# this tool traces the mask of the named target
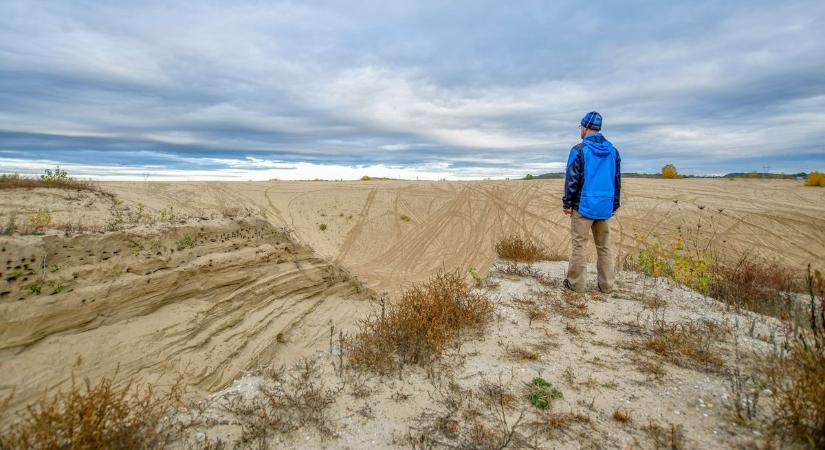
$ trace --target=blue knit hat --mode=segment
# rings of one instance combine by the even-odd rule
[[[581,126],[592,130],[599,131],[602,125],[602,117],[599,113],[595,111],[591,111],[584,116],[581,121]]]

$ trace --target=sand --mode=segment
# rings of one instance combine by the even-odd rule
[[[6,417],[45,392],[65,386],[73,377],[94,379],[118,372],[118,378],[165,384],[181,374],[198,396],[224,388],[247,371],[268,362],[290,363],[326,347],[331,326],[347,332],[366,311],[370,297],[385,293],[392,299],[404,287],[427,278],[438,268],[487,271],[496,259],[493,244],[507,233],[520,233],[563,253],[569,248],[568,221],[560,209],[561,180],[452,182],[377,181],[363,182],[251,182],[101,183],[101,187],[115,196],[44,189],[0,191],[0,226],[14,213],[19,227],[40,207],[50,210],[53,222],[44,236],[1,236],[0,325],[0,399],[15,393]],[[803,187],[800,182],[779,180],[672,180],[625,179],[623,205],[613,224],[618,257],[633,252],[639,239],[658,237],[667,243],[682,230],[700,230],[698,241],[711,241],[722,258],[749,251],[793,267],[825,264],[825,190]],[[178,249],[178,241],[189,234],[194,245]],[[37,294],[30,286],[42,284]]]
[[[565,252],[569,247],[568,221],[561,212],[562,180],[449,182],[379,181],[364,182],[172,183],[110,183],[102,185],[126,202],[141,203],[156,209],[170,206],[194,215],[204,215],[239,206],[262,212],[272,224],[292,229],[300,241],[312,247],[318,254],[350,269],[373,289],[393,291],[406,283],[420,281],[439,267],[473,267],[486,272],[495,258],[493,244],[502,236],[516,231]],[[698,223],[720,248],[752,252],[781,260],[785,264],[796,267],[825,259],[825,190],[801,186],[802,182],[789,180],[661,179],[625,179],[623,183],[623,205],[614,221],[615,241],[621,251],[632,252],[636,246],[635,236],[661,235],[664,241],[673,237],[680,226],[693,231]],[[326,232],[318,229],[321,223],[327,224]]]

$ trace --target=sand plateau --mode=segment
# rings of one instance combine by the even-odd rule
[[[247,370],[270,361],[288,363],[327,347],[331,325],[346,332],[367,310],[370,296],[386,292],[392,298],[408,284],[426,279],[439,268],[478,269],[483,275],[495,261],[494,242],[515,231],[564,254],[568,250],[568,220],[560,212],[561,180],[453,182],[381,181],[361,182],[155,182],[101,183],[113,196],[46,189],[0,190],[0,225],[16,214],[18,224],[41,207],[52,212],[53,225],[44,236],[2,236],[0,258],[0,398],[15,393],[8,413],[16,411],[45,391],[65,386],[73,378],[112,376],[164,384],[183,372],[186,382],[202,393],[223,389]],[[638,240],[658,237],[667,243],[681,228],[712,242],[722,258],[748,251],[800,269],[809,262],[822,265],[825,248],[825,190],[802,187],[800,182],[771,180],[657,180],[629,179],[624,182],[623,205],[613,224],[619,259],[635,250]],[[161,210],[174,212],[173,220],[113,224],[114,213],[142,210],[157,216]],[[187,234],[193,245],[180,248],[178,243]],[[39,293],[30,286],[41,283]]]

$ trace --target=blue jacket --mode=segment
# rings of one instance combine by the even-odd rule
[[[584,217],[596,220],[609,219],[620,206],[620,194],[621,184],[620,163],[621,159],[618,150],[600,133],[594,133],[586,137],[582,142],[571,149],[568,159],[565,180],[565,193],[562,199],[564,208],[571,208],[577,210]]]

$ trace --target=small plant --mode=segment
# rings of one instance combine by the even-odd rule
[[[472,276],[475,287],[479,288],[483,287],[484,283],[484,279],[479,274],[477,269],[471,267],[468,272]]]
[[[33,214],[29,216],[28,220],[29,224],[37,230],[41,230],[51,224],[52,218],[50,213],[47,209],[41,208]]]
[[[554,388],[551,384],[541,377],[535,377],[527,386],[527,397],[530,403],[535,407],[541,409],[545,409],[549,408],[553,399],[558,399],[563,398],[562,392]]]
[[[49,269],[51,273],[55,273],[59,271],[61,268],[59,265],[55,264],[51,266],[50,267]]]
[[[319,225],[319,229],[322,231],[326,231],[327,229],[327,225],[326,223],[322,223]]]
[[[360,178],[360,181],[370,181],[372,177],[365,175]]]
[[[51,295],[54,295],[62,292],[65,290],[65,286],[62,282],[56,281],[58,282],[50,282],[49,284],[52,289],[52,291]]]
[[[42,287],[40,283],[34,283],[28,286],[29,291],[33,294],[38,295],[41,293]]]
[[[187,248],[194,248],[194,241],[192,237],[187,233],[182,236],[181,238],[176,241],[176,249],[179,251],[183,250]]]
[[[405,222],[410,222],[411,220],[411,219],[408,215],[402,214],[399,219]]]

